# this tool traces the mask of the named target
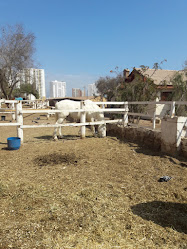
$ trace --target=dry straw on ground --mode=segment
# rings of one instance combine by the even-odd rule
[[[187,182],[186,178],[187,164],[183,159],[178,159],[162,155],[139,147],[135,144],[122,142],[114,137],[108,137],[103,139],[95,138],[88,132],[87,139],[81,140],[77,135],[79,130],[75,128],[64,128],[65,138],[56,142],[52,140],[52,129],[32,129],[24,130],[25,142],[18,151],[7,151],[6,138],[17,134],[15,128],[0,128],[0,170],[1,174],[0,187],[0,210],[0,248],[108,248],[187,248]],[[169,182],[158,182],[159,178],[164,175],[173,176]],[[36,119],[34,115],[26,116],[24,122],[29,123]],[[42,115],[37,122],[44,123],[46,118]],[[46,122],[54,122],[52,119]]]

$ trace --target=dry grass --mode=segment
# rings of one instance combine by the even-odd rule
[[[25,142],[18,151],[6,151],[6,137],[17,135],[14,128],[0,128],[0,169],[1,173],[0,188],[0,210],[0,248],[93,248],[187,248],[187,182],[186,178],[187,164],[183,159],[177,159],[154,153],[146,149],[139,148],[137,144],[124,143],[110,136],[104,139],[94,138],[88,132],[88,137],[82,141],[77,135],[78,130],[74,128],[64,128],[65,138],[56,142],[52,140],[52,129],[28,129],[24,131]],[[159,177],[164,175],[173,176],[169,182],[158,182]],[[36,117],[31,115],[25,118],[25,123],[31,123]],[[38,122],[45,123],[45,117],[41,116]],[[51,120],[46,122],[55,122]]]

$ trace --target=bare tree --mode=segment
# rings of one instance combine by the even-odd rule
[[[19,81],[19,75],[21,71],[25,68],[32,67],[33,65],[33,55],[35,51],[34,45],[35,37],[33,33],[31,32],[26,33],[22,25],[17,23],[14,27],[9,25],[5,26],[0,29],[0,87],[2,96],[7,99],[11,99],[12,97],[13,90],[16,86]]]

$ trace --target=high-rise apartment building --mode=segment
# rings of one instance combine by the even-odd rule
[[[51,81],[50,84],[50,97],[52,98],[65,97],[66,95],[66,82],[62,81],[60,81],[54,80],[56,81]]]
[[[88,84],[88,96],[91,96],[98,95],[98,90],[97,92],[96,84],[94,83],[92,84]]]
[[[72,88],[72,97],[82,97],[82,90],[78,88]]]
[[[29,84],[33,85],[38,92],[39,94],[39,98],[44,98],[46,97],[45,82],[45,76],[44,69],[24,68],[26,69],[21,70],[20,74],[19,75],[19,82],[17,83],[17,87],[20,87],[21,84]]]

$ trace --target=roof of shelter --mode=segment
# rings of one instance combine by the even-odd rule
[[[101,98],[101,96],[95,96],[97,97],[93,96],[84,96],[80,97],[61,97],[53,98],[49,98],[49,100],[56,100],[58,101],[67,99],[70,100],[81,101],[89,99],[90,100],[95,101],[99,101],[97,102],[102,101],[106,101],[106,100],[105,98]]]
[[[160,85],[164,84],[165,81],[167,85],[172,85],[171,79],[172,80],[173,76],[174,77],[177,72],[182,72],[180,73],[184,74],[185,79],[187,79],[187,77],[185,75],[183,70],[179,71],[175,70],[170,70],[156,69],[147,69],[145,70],[141,68],[136,68],[134,69],[142,74],[142,75],[147,76],[153,80],[156,85]]]
[[[85,97],[52,97],[48,99],[59,100],[63,100],[67,99],[72,100],[78,100],[79,101],[89,99],[92,97],[88,97],[84,96]]]

